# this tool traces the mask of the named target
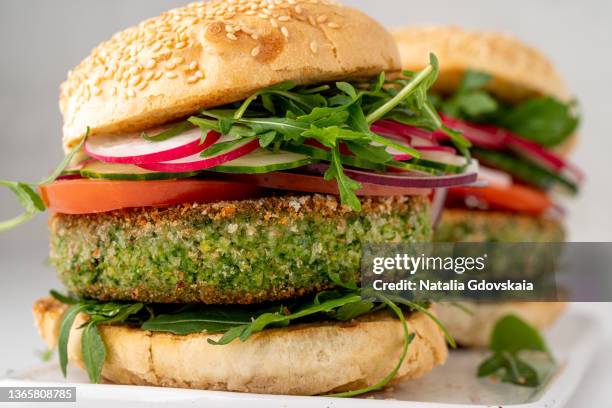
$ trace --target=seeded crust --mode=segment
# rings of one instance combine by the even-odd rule
[[[336,196],[314,195],[288,196],[206,204],[189,204],[166,208],[132,209],[99,214],[79,215],[53,215],[50,221],[51,235],[51,261],[66,287],[76,294],[101,300],[118,300],[167,303],[247,304],[298,297],[334,287],[329,273],[338,274],[345,280],[358,280],[362,247],[366,242],[428,242],[431,238],[431,231],[428,200],[423,197],[409,197],[361,198],[362,210],[356,214],[340,204]]]
[[[474,211],[458,209],[446,209],[443,214],[434,234],[434,240],[440,242],[562,242],[564,238],[564,229],[559,221],[551,218],[491,211]],[[566,307],[565,302],[516,302],[476,303],[467,302],[442,303],[436,305],[440,319],[451,335],[463,347],[487,347],[494,326],[498,319],[508,314],[516,314],[538,329],[545,329],[554,323]]]
[[[70,73],[61,88],[60,106],[64,119],[64,149],[73,146],[84,134],[88,125],[92,135],[141,131],[194,113],[199,110],[241,100],[259,89],[284,81],[306,84],[376,75],[383,71],[399,70],[399,55],[392,37],[381,25],[357,10],[324,0],[236,1],[213,0],[208,2],[197,2],[172,10],[119,33],[100,45]]]
[[[390,372],[398,361],[404,339],[401,324],[385,312],[366,315],[352,322],[304,324],[277,329],[270,329],[254,335],[245,342],[237,340],[227,345],[217,346],[208,343],[208,339],[218,339],[221,335],[194,334],[182,336],[119,326],[99,326],[107,352],[102,374],[106,380],[120,384],[151,385],[174,387],[275,394],[311,395],[357,389],[375,384]],[[443,334],[431,319],[420,313],[412,313],[406,317],[409,329],[415,336],[409,347],[407,356],[395,380],[418,378],[445,361],[448,354]],[[61,317],[67,307],[51,298],[43,298],[34,303],[33,312],[40,335],[50,347],[56,347]],[[68,344],[69,361],[83,367],[80,343],[81,331],[77,329],[86,319],[82,314],[75,319]]]

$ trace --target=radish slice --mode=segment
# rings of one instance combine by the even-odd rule
[[[480,166],[478,173],[478,180],[486,182],[488,186],[489,185],[499,187],[509,187],[513,184],[512,177],[507,173],[497,170],[489,168],[484,166]]]
[[[467,165],[467,158],[453,154],[446,151],[439,151],[427,150],[425,151],[421,151],[421,159],[451,165],[461,167]]]
[[[374,132],[382,135],[391,137],[396,136],[404,137],[406,139],[410,139],[414,137],[429,140],[435,143],[435,139],[432,132],[390,120],[381,120],[376,122],[371,126],[371,130]]]
[[[207,139],[202,143],[202,134],[200,128],[193,128],[166,140],[156,142],[148,141],[142,138],[138,132],[127,135],[118,135],[98,136],[89,138],[85,144],[85,150],[88,155],[101,161],[109,163],[130,164],[142,164],[164,162],[190,156],[200,152],[215,141]],[[168,129],[169,127],[154,130],[150,135],[158,134]]]
[[[452,154],[456,154],[458,152],[453,147],[447,146],[417,146],[419,147],[415,147],[418,151],[423,152],[447,152]]]
[[[190,156],[175,160],[157,163],[153,163],[139,164],[139,167],[149,170],[165,172],[188,172],[208,169],[236,159],[253,151],[259,147],[259,139],[248,138],[243,141],[233,146],[231,150],[222,152],[214,156],[208,157],[202,157],[199,152]],[[236,140],[236,137],[224,135],[216,139],[214,143],[222,143]],[[206,138],[206,145],[210,137],[214,138],[218,133],[210,131]]]

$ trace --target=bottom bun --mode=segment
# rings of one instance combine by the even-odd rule
[[[378,312],[348,323],[330,323],[304,324],[277,329],[270,329],[254,335],[245,342],[237,340],[225,346],[208,344],[208,339],[217,339],[221,336],[201,333],[181,336],[167,333],[155,332],[124,326],[99,326],[108,354],[101,374],[106,380],[116,383],[277,394],[311,395],[352,390],[374,385],[392,371],[399,359],[404,339],[401,323],[386,312]],[[417,378],[445,361],[448,353],[443,334],[433,321],[422,313],[412,313],[406,316],[409,329],[415,336],[396,378]],[[45,298],[35,302],[33,310],[36,323],[41,335],[51,348],[57,344],[60,323],[67,306],[51,298]],[[76,329],[87,319],[81,313],[74,322],[68,346],[69,360],[83,367],[80,349],[81,330]]]
[[[567,305],[563,302],[517,302],[485,303],[463,302],[437,303],[435,307],[439,319],[459,345],[467,347],[486,347],[489,343],[490,337],[496,322],[502,317],[509,314],[516,315],[538,329],[543,329],[555,322]]]

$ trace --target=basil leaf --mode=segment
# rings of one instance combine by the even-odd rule
[[[493,330],[489,346],[493,354],[479,365],[477,373],[478,377],[482,377],[501,374],[502,381],[524,386],[535,387],[540,385],[541,381],[538,373],[530,364],[519,357],[519,353],[525,350],[544,353],[553,364],[554,359],[542,337],[536,329],[515,315],[506,315],[497,321]]]
[[[497,321],[493,331],[490,343],[490,350],[498,352],[504,352],[515,353],[519,351],[526,350],[540,351],[548,353],[548,349],[544,340],[536,329],[525,322],[525,321],[514,315],[507,315]]]
[[[96,324],[90,323],[84,327],[81,339],[81,352],[86,371],[91,382],[96,383],[100,383],[103,365],[106,358],[106,349]]]
[[[550,97],[542,97],[530,99],[520,104],[501,116],[499,123],[511,131],[517,134],[533,141],[543,146],[550,147],[556,146],[573,134],[577,127],[579,122],[579,117],[573,113],[574,108],[572,104],[564,104]]]

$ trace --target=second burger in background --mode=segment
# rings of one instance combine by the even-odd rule
[[[445,209],[435,231],[435,241],[443,242],[562,242],[565,235],[560,212],[551,195],[553,191],[577,194],[582,178],[581,172],[565,158],[576,138],[575,132],[579,121],[565,85],[551,63],[542,54],[514,38],[497,33],[469,31],[454,27],[411,27],[397,30],[393,33],[399,46],[403,69],[418,70],[426,65],[428,55],[433,52],[439,57],[441,70],[431,95],[432,101],[440,111],[444,124],[460,131],[473,145],[471,152],[480,162],[479,179],[487,183],[486,187],[454,187],[449,189]],[[439,308],[442,320],[459,343],[468,346],[485,346],[497,319],[509,313],[516,313],[535,326],[541,328],[551,324],[564,308],[564,303],[528,302],[503,302],[469,305],[470,314],[454,306],[441,304]]]

